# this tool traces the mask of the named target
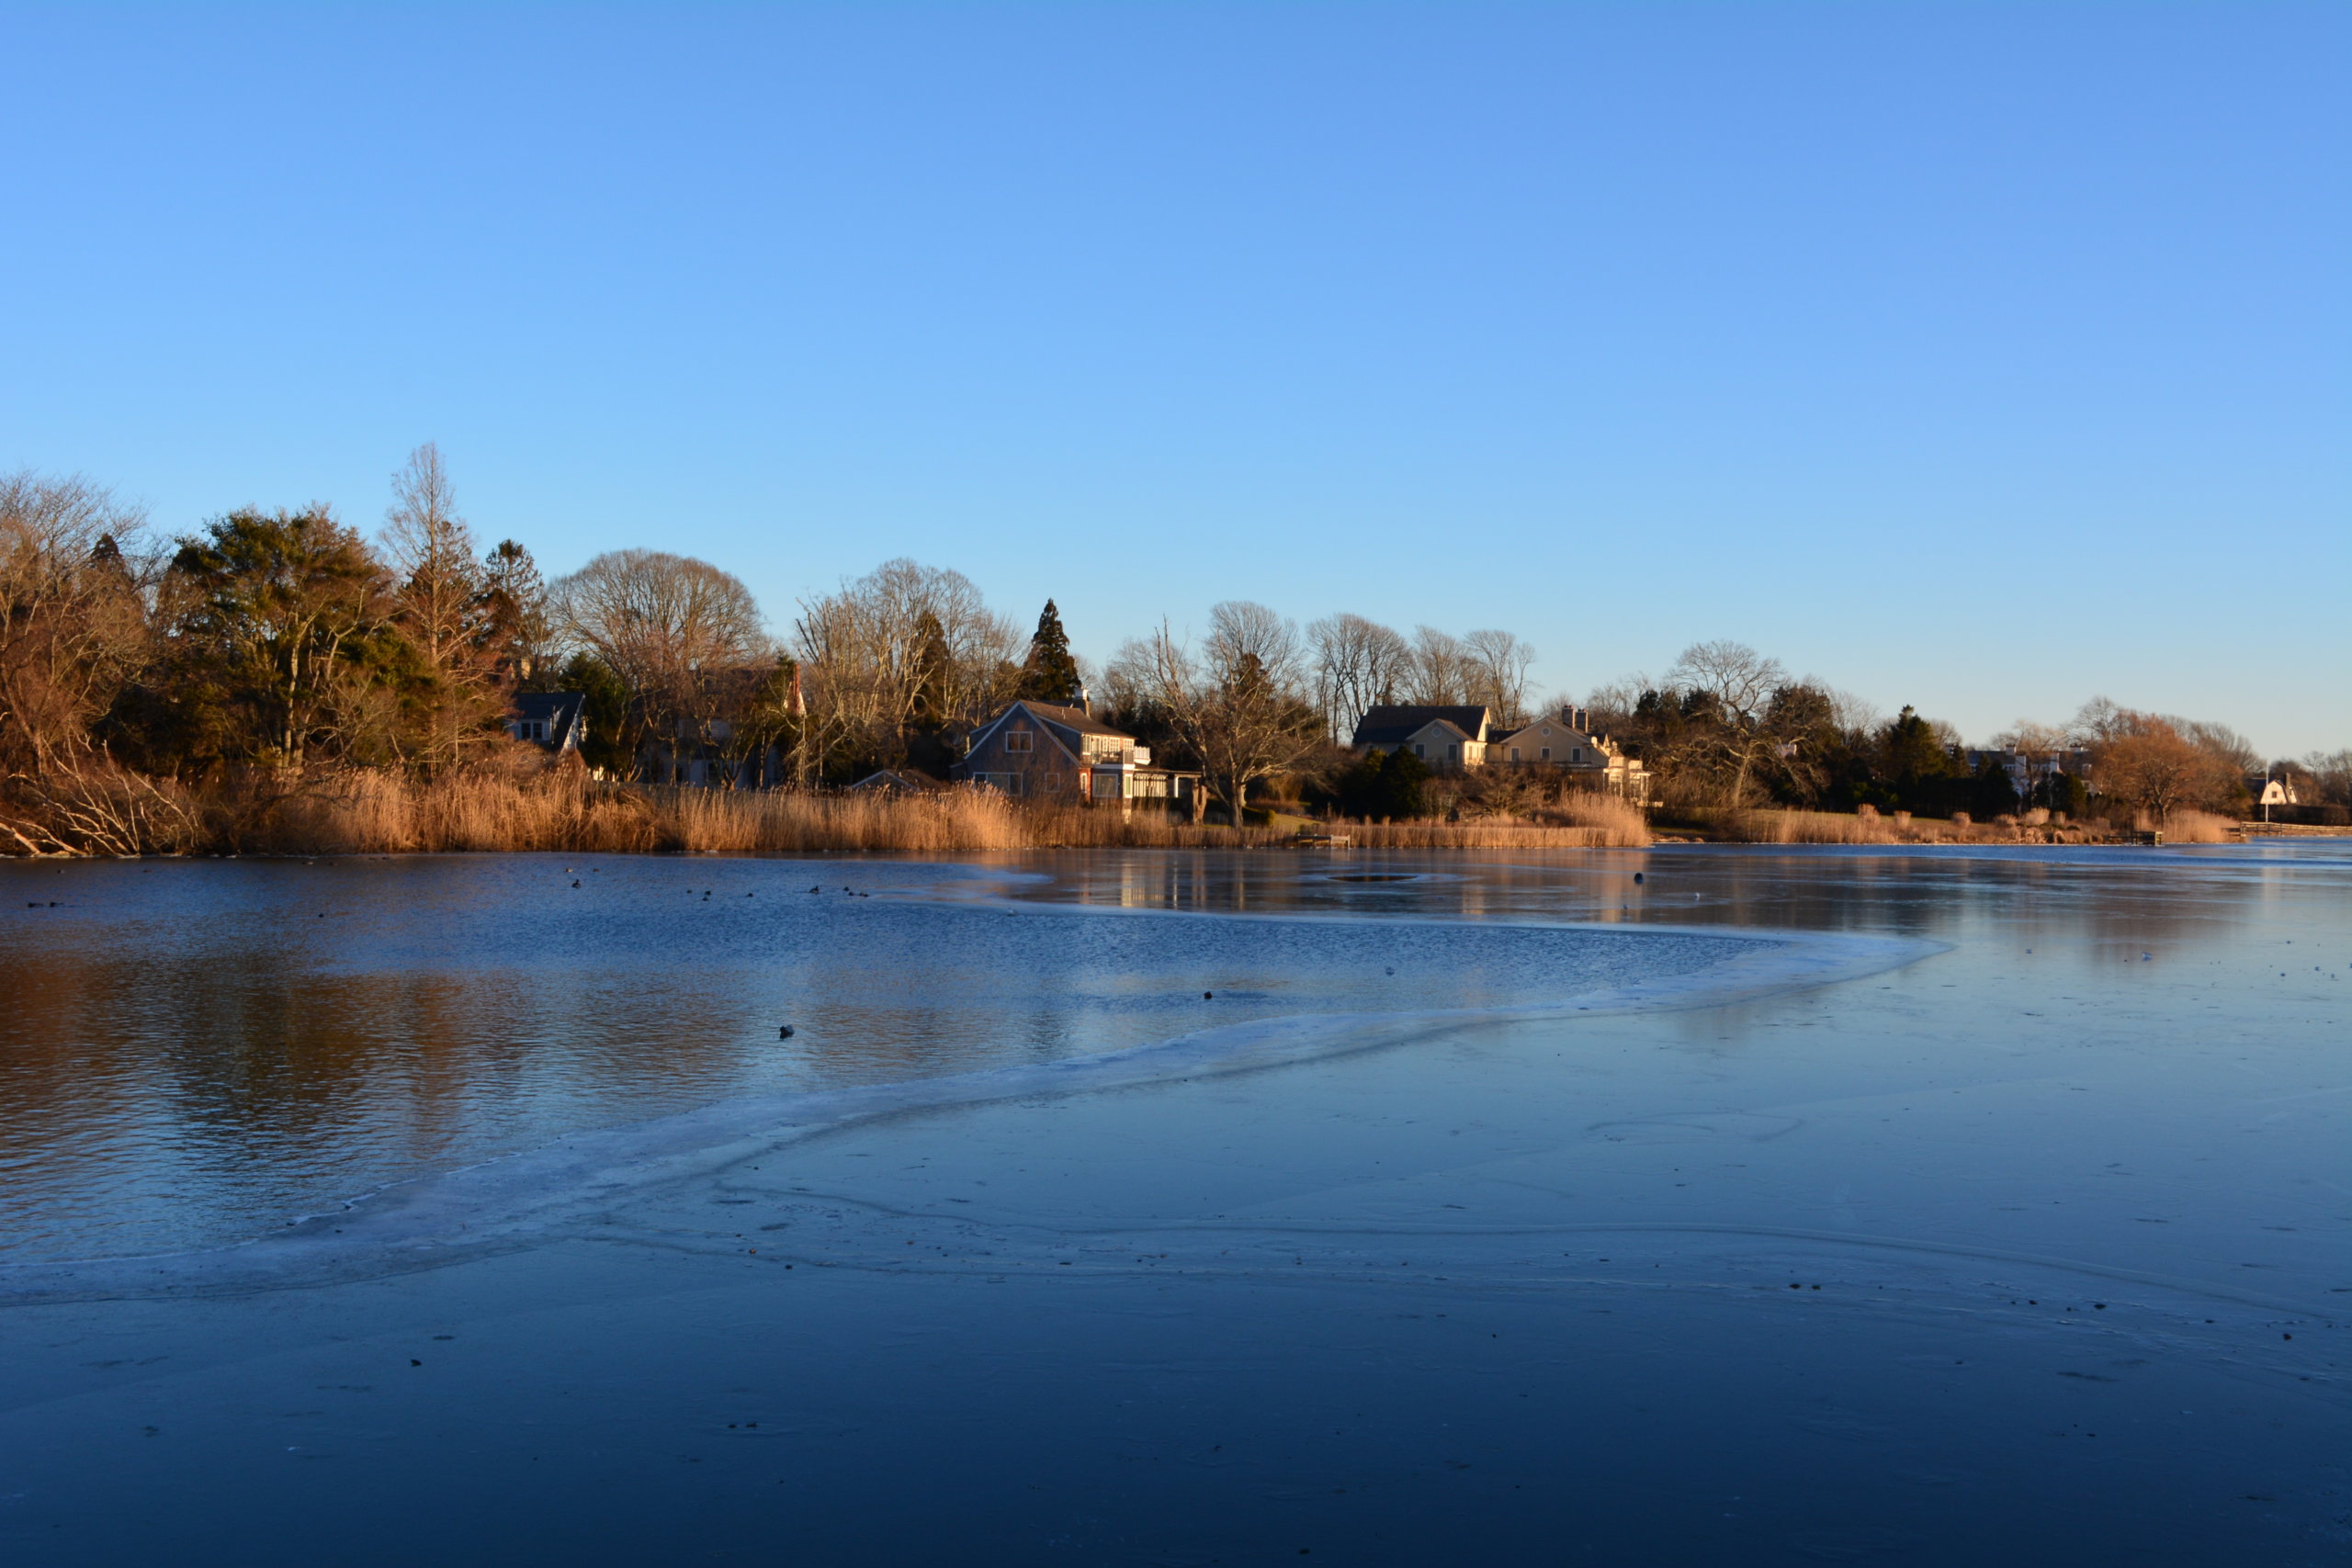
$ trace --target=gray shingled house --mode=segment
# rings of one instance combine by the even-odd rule
[[[1130,807],[1138,801],[1192,812],[1200,785],[1199,773],[1152,766],[1150,752],[1133,737],[1092,717],[1084,708],[1023,700],[1014,703],[971,733],[965,756],[952,770],[952,777],[1015,797]]]

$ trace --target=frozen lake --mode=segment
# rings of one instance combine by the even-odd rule
[[[154,1253],[245,1239],[384,1185],[538,1146],[560,1135],[734,1099],[943,1077],[1142,1046],[1204,1027],[1315,1012],[1510,1007],[1702,969],[1742,945],[1678,934],[1623,935],[1464,918],[1481,883],[1388,870],[1285,878],[1279,896],[1251,883],[1252,867],[1170,866],[1156,897],[1107,909],[1087,870],[732,859],[432,857],[0,867],[0,963],[10,994],[0,1025],[0,1259]],[[1518,901],[1514,920],[1576,919],[1557,894]],[[1230,918],[1256,901],[1316,919]],[[1193,918],[1118,919],[1140,908]]]
[[[2352,1310],[2352,856],[2325,844],[2171,852],[1649,851],[1544,856],[1103,853],[970,863],[483,859],[0,866],[0,1552],[37,1562],[655,1561],[677,1554],[903,1562],[2341,1562],[2352,1545],[2352,1446],[2340,1314]]]

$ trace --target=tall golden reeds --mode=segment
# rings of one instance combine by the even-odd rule
[[[2162,818],[2158,825],[2167,843],[2203,844],[2231,842],[2239,836],[2240,825],[2229,819],[2199,810],[2183,808],[2173,812]]]
[[[1719,826],[1724,836],[1733,841],[1770,844],[1882,844],[1896,841],[1896,834],[1873,812],[1867,816],[1813,811],[1768,809],[1742,811],[1729,815]]]
[[[188,827],[168,841],[76,843],[54,839],[17,845],[29,852],[239,852],[317,854],[475,852],[878,852],[928,854],[1081,848],[1273,848],[1303,841],[1292,828],[1195,825],[1180,815],[1012,801],[997,795],[963,790],[909,795],[723,791],[602,784],[575,770],[519,771],[482,769],[420,782],[383,772],[352,771],[257,789],[247,780],[206,803],[188,796],[181,813]],[[1330,836],[1364,847],[1539,849],[1644,844],[1650,840],[1641,810],[1611,796],[1575,796],[1532,821],[1494,818],[1459,823],[1331,824]]]

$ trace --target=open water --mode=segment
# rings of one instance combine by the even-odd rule
[[[2352,853],[2307,842],[2175,851],[1661,850],[1556,854],[1107,853],[966,862],[467,859],[0,866],[0,1557],[51,1563],[644,1562],[683,1554],[816,1562],[1934,1563],[2340,1563],[2352,1547]]]

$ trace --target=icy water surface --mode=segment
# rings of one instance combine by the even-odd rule
[[[2341,1564],[2352,1551],[2352,857],[2305,843],[2185,851],[1955,852],[1668,849],[1552,855],[1088,854],[980,864],[532,860],[5,868],[6,1194],[25,1241],[0,1267],[0,1559],[66,1565],[739,1561],[827,1562],[1917,1564]],[[428,1177],[248,1247],[79,1264],[40,1256],[197,1242],[405,1173]]]
[[[448,857],[6,866],[0,875],[0,1258],[151,1253],[241,1239],[388,1183],[526,1148],[563,1134],[744,1096],[897,1082],[1136,1047],[1208,1025],[1310,1012],[1477,1008],[1538,1001],[1703,967],[1734,950],[1725,942],[1678,935],[1603,935],[1461,919],[1472,883],[1387,871],[1378,901],[1340,897],[1362,884],[1289,878],[1267,910],[1314,908],[1318,919],[1106,918],[1088,862],[994,867],[741,859]],[[1170,908],[1255,909],[1255,867],[1182,860],[1149,868]],[[1561,919],[1560,897],[1540,893],[1510,905],[1520,919]],[[1006,919],[1005,895],[1022,896],[1029,918]]]

